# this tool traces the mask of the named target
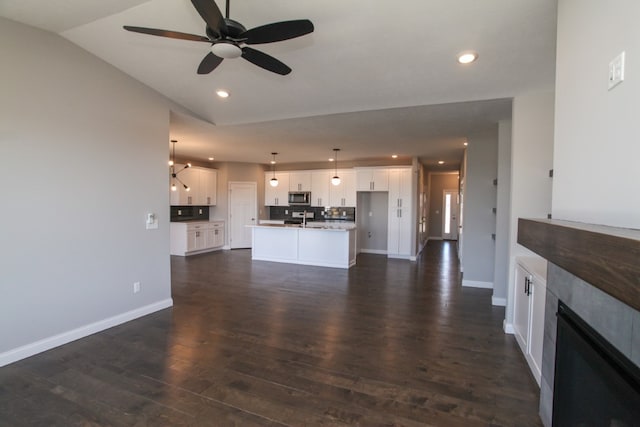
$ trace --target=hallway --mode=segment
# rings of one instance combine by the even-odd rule
[[[342,425],[383,426],[539,426],[537,411],[538,389],[512,336],[502,333],[503,308],[491,306],[491,290],[461,288],[455,242],[430,241],[418,262],[391,259],[378,255],[359,255],[356,267],[346,270],[251,261],[249,250],[223,251],[185,258],[171,257],[174,307],[91,336],[0,369],[0,425],[5,426],[161,426]]]

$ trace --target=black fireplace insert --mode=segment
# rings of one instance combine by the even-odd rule
[[[552,426],[557,427],[581,427],[585,426],[620,427],[640,426],[640,369],[614,347],[560,300],[557,316],[557,333]]]

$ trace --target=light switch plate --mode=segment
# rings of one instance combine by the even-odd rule
[[[611,90],[618,85],[624,80],[625,54],[624,51],[617,56],[609,63],[608,88],[608,90]]]

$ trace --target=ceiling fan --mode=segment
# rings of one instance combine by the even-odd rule
[[[306,19],[277,22],[261,26],[248,30],[240,23],[229,18],[229,0],[226,0],[226,17],[223,17],[214,0],[191,0],[192,4],[206,23],[206,37],[197,35],[167,30],[130,26],[124,26],[124,30],[152,35],[184,40],[204,42],[211,44],[211,52],[207,54],[201,62],[197,70],[197,74],[207,74],[212,71],[225,59],[241,57],[262,68],[281,75],[286,75],[291,72],[291,68],[275,58],[258,50],[252,48],[245,45],[270,43],[295,38],[313,32],[314,27],[311,21]]]

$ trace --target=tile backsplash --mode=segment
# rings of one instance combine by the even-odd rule
[[[315,220],[338,220],[355,221],[355,207],[333,207],[329,208],[319,207],[284,206],[269,206],[270,214],[270,219],[282,220],[291,219],[293,212],[314,212],[315,216]]]
[[[200,220],[209,221],[209,206],[192,206],[171,206],[170,215],[170,221],[173,222]]]

